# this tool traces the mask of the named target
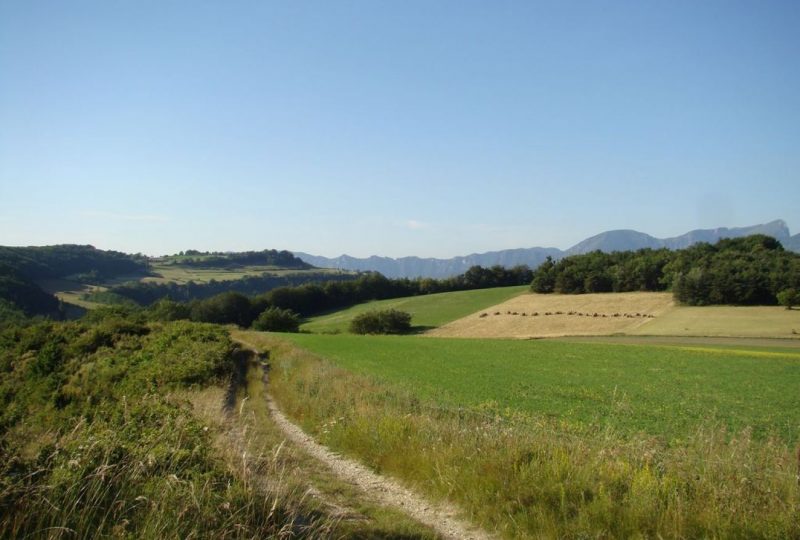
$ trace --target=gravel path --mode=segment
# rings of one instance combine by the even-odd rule
[[[356,461],[337,455],[315,441],[281,412],[273,399],[267,394],[267,404],[273,419],[289,440],[299,446],[314,458],[322,462],[328,467],[341,479],[357,486],[364,491],[371,500],[380,504],[397,508],[414,519],[432,528],[445,539],[462,540],[468,539],[477,540],[496,538],[458,518],[458,509],[445,504],[434,504],[389,478],[377,474]],[[267,378],[265,369],[265,383]]]

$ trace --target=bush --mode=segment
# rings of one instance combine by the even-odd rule
[[[225,292],[210,298],[192,303],[190,310],[190,317],[192,321],[220,324],[236,324],[242,327],[248,327],[252,322],[251,307],[250,300],[245,296],[236,292]]]
[[[800,292],[794,289],[789,288],[779,292],[777,295],[778,302],[782,305],[786,307],[786,309],[790,309],[794,306],[800,305]]]
[[[264,331],[287,332],[299,332],[300,317],[294,312],[288,309],[283,309],[275,307],[265,309],[253,323],[252,328],[256,330]]]
[[[189,319],[191,314],[189,306],[186,304],[176,302],[167,298],[163,298],[149,308],[149,314],[154,320],[163,321],[172,321]]]
[[[407,333],[410,329],[411,314],[393,309],[379,311],[370,311],[357,316],[351,321],[350,328],[350,332],[358,334],[400,334]]]

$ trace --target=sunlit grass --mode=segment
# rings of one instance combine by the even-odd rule
[[[267,334],[246,333],[247,340],[272,350],[271,389],[283,409],[328,446],[357,457],[378,471],[396,476],[430,495],[457,501],[476,522],[509,538],[655,537],[674,538],[719,537],[791,538],[800,535],[800,490],[797,482],[796,439],[787,441],[765,435],[754,437],[752,428],[726,429],[724,424],[702,415],[675,432],[681,435],[668,440],[633,429],[642,419],[636,396],[624,397],[624,391],[609,389],[607,412],[598,423],[569,416],[570,406],[583,402],[579,379],[572,382],[573,392],[556,400],[558,392],[548,394],[561,413],[549,414],[468,396],[486,384],[508,387],[510,378],[498,384],[493,375],[507,363],[518,364],[495,345],[496,358],[484,357],[481,371],[480,359],[492,346],[470,355],[466,349],[451,348],[446,368],[430,367],[433,359],[422,348],[418,358],[408,354],[397,358],[396,364],[408,364],[408,370],[392,366],[390,356],[380,356],[365,370],[344,369],[343,355],[331,362]],[[587,347],[607,358],[592,364],[566,358],[570,347],[559,348],[562,364],[555,357],[537,373],[563,389],[569,386],[568,378],[585,370],[612,381],[619,372],[601,373],[614,365],[607,353],[615,348]],[[689,371],[693,378],[709,377],[708,392],[732,396],[742,390],[730,386],[731,380],[716,385],[711,379],[726,367],[720,356],[651,348],[660,362],[643,358],[627,360],[661,367],[688,354],[682,369],[689,363],[708,364],[714,371]],[[645,426],[672,425],[671,416],[680,412],[680,384],[669,384],[671,371],[657,378],[676,402],[646,417]],[[374,338],[376,346],[368,347],[365,338],[356,338],[364,354],[351,361],[366,366],[366,357],[395,346],[394,339]],[[340,342],[339,354],[350,347],[343,336],[324,337],[301,336],[296,341],[305,345]],[[767,407],[779,408],[770,396],[762,397],[757,384],[747,402],[768,401]],[[796,363],[778,362],[796,389]],[[473,371],[475,384],[458,387],[451,383]],[[735,376],[747,379],[755,373],[744,363]],[[537,382],[530,372],[517,371],[519,382]],[[725,357],[726,362],[741,363],[742,357]],[[798,407],[787,407],[783,412],[792,416]],[[776,383],[780,374],[773,372],[767,378]],[[759,357],[756,363],[774,362]]]
[[[690,349],[683,347],[556,342],[544,340],[472,340],[416,337],[292,335],[286,338],[331,360],[341,367],[409,388],[421,398],[432,399],[450,406],[491,407],[556,418],[561,421],[586,426],[607,426],[630,435],[639,431],[668,440],[684,438],[702,424],[711,421],[734,432],[749,428],[758,438],[773,434],[789,441],[800,440],[800,354],[760,349],[755,355],[743,350],[706,348]]]
[[[333,333],[346,332],[350,322],[355,316],[371,310],[394,309],[410,313],[412,317],[411,326],[426,328],[436,327],[522,294],[528,290],[528,285],[508,287],[451,292],[375,301],[357,305],[349,308],[311,318],[301,326],[301,330],[314,333]]]

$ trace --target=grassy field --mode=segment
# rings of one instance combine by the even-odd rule
[[[353,317],[364,312],[376,309],[388,309],[392,308],[408,312],[412,315],[412,326],[426,328],[436,327],[474,312],[499,303],[528,291],[528,286],[507,287],[452,292],[377,301],[361,304],[342,310],[312,318],[301,326],[301,330],[316,333],[329,333],[346,332]]]
[[[568,335],[605,335],[628,332],[646,325],[674,307],[671,293],[637,292],[571,295],[553,294],[522,294],[497,305],[485,307],[482,312],[469,314],[434,331],[431,335],[445,337],[499,338],[552,337]]]
[[[332,269],[314,269],[310,270],[294,269],[289,269],[273,266],[244,266],[232,269],[218,268],[197,268],[169,263],[153,263],[152,269],[154,276],[146,277],[141,280],[145,282],[166,283],[170,282],[184,284],[193,281],[197,283],[206,283],[212,280],[221,281],[235,280],[250,276],[259,276],[265,273],[273,275],[301,274],[307,272],[318,273],[322,272],[329,273],[342,273],[341,271]]]
[[[523,294],[451,322],[428,334],[440,337],[498,338],[516,338],[607,335],[754,337],[796,339],[800,338],[800,310],[787,310],[778,306],[719,306],[699,307],[675,305],[671,293],[633,292],[571,295],[549,294]]]
[[[700,307],[678,306],[662,315],[629,333],[637,335],[672,336],[726,336],[789,338],[800,339],[800,309],[788,310],[779,306],[706,306]]]
[[[398,478],[434,498],[444,498],[459,504],[476,524],[508,538],[800,538],[800,498],[796,451],[800,429],[800,353],[773,349],[687,350],[680,348],[538,341],[429,339],[424,337],[292,336],[238,331],[247,341],[270,351],[270,390],[282,409],[324,444]]]
[[[103,287],[79,283],[74,281],[63,279],[40,280],[39,284],[42,289],[47,292],[53,294],[61,301],[88,309],[93,309],[102,306],[102,304],[86,300],[85,296],[94,292],[105,291],[108,287]]]
[[[702,424],[712,422],[735,432],[749,427],[757,437],[773,433],[790,442],[800,440],[800,352],[757,348],[747,350],[709,347],[682,347],[553,342],[549,341],[429,339],[423,337],[295,335],[289,338],[295,343],[334,361],[339,366],[412,389],[421,399],[436,400],[448,406],[465,406],[494,411],[515,411],[555,418],[562,422],[591,426],[607,426],[626,433],[642,432],[672,440],[685,438]]]
[[[147,276],[143,275],[122,276],[105,282],[101,285],[90,285],[67,279],[54,279],[42,280],[38,283],[45,291],[53,294],[64,302],[82,307],[86,309],[92,309],[106,305],[106,302],[94,301],[93,294],[107,292],[112,286],[131,281],[151,282],[160,284],[167,283],[175,283],[179,285],[183,285],[191,281],[198,283],[207,283],[213,280],[218,281],[232,281],[252,276],[260,276],[266,273],[276,276],[293,275],[308,273],[318,274],[323,273],[340,274],[345,272],[333,269],[290,269],[272,266],[245,266],[234,269],[215,268],[209,269],[187,267],[172,263],[162,263],[153,263],[152,270],[154,275]]]

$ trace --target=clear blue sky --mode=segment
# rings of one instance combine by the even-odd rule
[[[796,234],[800,225],[800,1],[573,2],[369,1],[268,2],[144,1],[0,1],[0,245],[90,243],[102,248],[156,254],[185,250],[293,249],[318,254],[449,256],[507,248],[543,245],[565,248],[604,229],[632,228],[663,237],[700,227],[743,226],[783,218]]]

